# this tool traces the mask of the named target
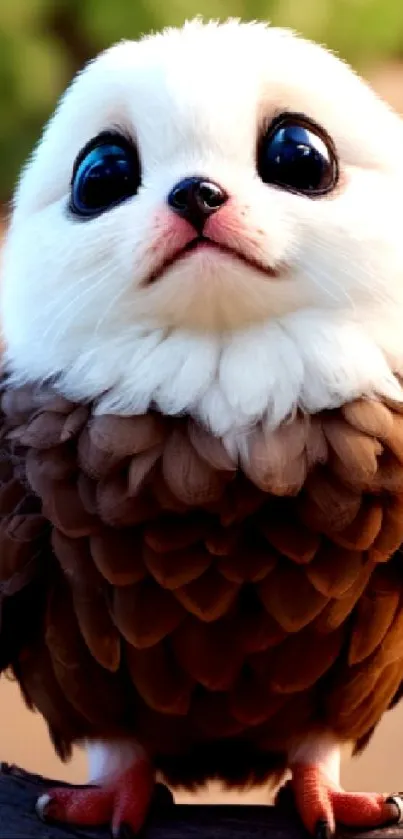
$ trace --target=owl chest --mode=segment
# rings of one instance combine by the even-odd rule
[[[88,411],[80,407],[50,402],[51,406],[12,434],[22,439],[25,476],[45,519],[52,524],[52,550],[55,564],[71,594],[73,611],[63,605],[63,590],[47,611],[47,644],[59,684],[67,694],[71,689],[71,665],[85,678],[116,695],[116,703],[95,708],[91,694],[72,697],[88,719],[96,713],[100,728],[127,718],[122,671],[131,679],[139,728],[142,714],[151,714],[148,730],[161,718],[172,728],[173,719],[193,737],[205,736],[205,724],[219,736],[269,725],[271,738],[281,730],[280,717],[307,725],[320,709],[323,717],[334,693],[354,681],[358,703],[366,699],[373,675],[391,664],[389,657],[374,660],[394,627],[400,601],[400,581],[392,562],[385,562],[403,538],[400,494],[392,501],[398,509],[392,522],[379,492],[379,480],[371,494],[367,471],[347,470],[346,459],[325,458],[325,449],[311,441],[320,427],[301,418],[268,436],[258,436],[245,472],[234,466],[222,444],[187,419],[172,420],[151,414],[144,417],[88,417]],[[383,694],[386,704],[393,695],[397,670]],[[329,680],[326,703],[320,695],[325,680]],[[377,597],[377,586],[387,591],[386,599]],[[378,603],[387,603],[386,610],[378,614]],[[322,424],[333,421],[325,412]]]
[[[360,556],[341,551],[337,574],[337,548],[323,542],[319,549],[319,538],[301,526],[292,525],[292,500],[266,503],[240,521],[223,525],[217,514],[201,512],[178,515],[163,513],[143,529],[137,547],[137,578],[129,580],[116,551],[102,552],[103,574],[113,580],[110,604],[112,619],[124,642],[125,659],[135,690],[146,707],[170,720],[180,717],[192,731],[192,737],[221,737],[237,734],[263,724],[274,728],[285,708],[295,703],[294,717],[314,714],[316,684],[333,666],[342,649],[347,629],[346,621],[368,579],[368,569]],[[133,553],[131,563],[126,559],[126,572],[133,571]],[[100,568],[101,553],[93,558]]]

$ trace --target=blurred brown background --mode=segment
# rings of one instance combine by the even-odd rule
[[[79,67],[100,49],[121,38],[133,38],[144,32],[169,24],[177,24],[198,13],[208,17],[236,17],[271,20],[275,24],[289,26],[307,36],[326,44],[354,65],[396,109],[403,113],[403,0],[170,0],[169,4],[158,0],[64,0],[0,0],[0,214],[7,217],[7,206],[19,168],[33,145],[59,94]],[[0,760],[15,762],[37,772],[64,779],[81,781],[85,779],[85,756],[78,751],[67,767],[56,760],[41,718],[25,710],[15,685],[3,676],[0,682]],[[343,765],[343,782],[347,788],[390,790],[403,788],[403,707],[386,716],[364,756],[353,761],[346,755]],[[264,799],[265,794],[253,793],[253,799]],[[215,788],[210,795],[218,795]]]

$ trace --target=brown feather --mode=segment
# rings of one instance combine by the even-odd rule
[[[231,712],[228,692],[213,693],[205,689],[199,689],[192,702],[190,713],[191,722],[197,732],[197,739],[205,740],[206,739],[211,749],[215,751],[213,744],[215,740],[220,740],[225,742],[228,738],[234,738],[246,729],[244,724],[235,718]]]
[[[372,546],[382,527],[383,513],[383,506],[381,501],[376,497],[364,496],[358,513],[354,520],[341,531],[336,533],[330,534],[334,542],[344,548],[359,551],[367,550]]]
[[[283,709],[286,703],[286,697],[278,693],[270,692],[267,683],[249,668],[245,667],[239,679],[235,684],[229,695],[229,712],[237,722],[248,728],[258,726],[267,722]]]
[[[223,471],[218,471],[205,459],[201,458],[191,443],[184,427],[179,426],[171,434],[164,449],[163,458],[163,474],[168,486],[173,494],[183,503],[192,507],[204,506],[209,502],[213,501],[220,497],[224,488]],[[231,471],[228,476],[233,476]]]
[[[320,635],[314,626],[310,625],[297,633],[292,634],[272,650],[271,654],[259,653],[251,658],[251,666],[265,681],[269,692],[289,694],[306,690],[314,685],[329,669],[340,653],[345,634],[345,629],[343,625],[333,632]]]
[[[113,470],[111,475],[101,479],[97,487],[97,506],[101,520],[106,524],[115,528],[131,526],[148,521],[153,518],[156,512],[156,506],[153,500],[145,495],[133,502],[130,490],[127,471],[118,471]]]
[[[136,648],[141,649],[150,647],[158,643],[178,627],[185,617],[185,611],[171,593],[160,587],[151,579],[147,579],[138,583],[115,588],[113,597],[112,614],[115,624],[126,640]],[[150,613],[153,617],[150,622]]]
[[[246,529],[239,537],[232,551],[216,559],[216,567],[220,574],[228,580],[236,584],[255,583],[264,579],[275,567],[280,556],[277,551],[269,549],[260,535],[252,530],[249,533]]]
[[[319,720],[345,739],[367,740],[385,709],[400,695],[403,670],[403,566],[397,553],[403,537],[403,415],[399,406],[364,399],[314,417],[297,415],[275,431],[252,428],[240,465],[235,464],[222,442],[188,418],[165,418],[153,412],[141,417],[97,417],[92,406],[78,406],[46,387],[27,386],[13,390],[4,383],[0,437],[0,548],[1,666],[12,664],[25,696],[46,717],[55,743],[63,755],[78,738],[136,736],[150,751],[167,776],[190,784],[222,770],[228,779],[273,771],[294,739],[315,730]],[[27,601],[33,632],[23,631]]]
[[[351,587],[360,575],[366,559],[362,552],[344,549],[324,539],[315,557],[306,569],[306,575],[309,581],[314,585],[315,589],[325,596],[338,598],[344,595]]]
[[[248,456],[242,460],[242,464],[245,472],[255,485],[265,492],[269,492],[275,495],[292,495],[298,492],[305,480],[307,469],[307,462],[305,450],[308,430],[308,424],[303,417],[298,417],[293,423],[283,425],[277,430],[272,432],[256,431],[250,441]]]
[[[227,580],[214,568],[210,567],[201,577],[174,591],[175,596],[188,612],[205,622],[215,621],[225,614],[235,600],[239,589],[239,585]]]
[[[354,612],[354,621],[352,626],[348,660],[350,665],[358,664],[371,655],[380,645],[391,626],[399,604],[402,585],[398,575],[388,568],[380,568],[374,573],[366,590],[358,602]]]
[[[288,632],[296,632],[301,630],[317,616],[324,608],[329,600],[313,586],[306,575],[305,568],[295,565],[284,559],[279,565],[275,575],[271,575],[258,585],[258,594],[270,616],[276,620],[282,628]]]
[[[280,502],[266,505],[259,519],[262,532],[270,544],[279,552],[295,562],[304,564],[310,562],[316,554],[321,541],[319,534],[311,531],[295,518],[295,513],[289,502],[285,504]],[[291,514],[293,519],[293,526],[289,527]]]
[[[358,514],[361,504],[361,494],[346,486],[325,467],[320,467],[314,472],[309,475],[298,500],[297,510],[299,516],[307,528],[315,532],[336,532],[341,531],[353,522]]]
[[[167,515],[161,516],[154,522],[146,526],[144,530],[144,539],[147,545],[153,550],[157,552],[168,552],[188,548],[203,539],[209,531],[211,524],[211,520],[206,513],[191,513],[184,518],[166,514]]]
[[[367,399],[358,399],[353,402],[349,403],[341,407],[341,415],[351,426],[365,434],[372,437],[378,438],[382,441],[386,441],[393,431],[393,415],[387,406],[378,401]]]
[[[242,665],[243,655],[238,639],[238,630],[236,622],[226,619],[220,620],[210,624],[203,623],[195,618],[189,617],[183,626],[174,633],[172,643],[177,659],[185,672],[189,673],[193,680],[209,690],[216,691],[224,691],[230,689],[237,677]]]
[[[334,472],[340,476],[342,480],[355,486],[361,486],[365,483],[371,482],[377,471],[377,457],[383,451],[377,439],[369,436],[348,425],[340,419],[330,419],[324,426],[326,437],[331,447],[333,456],[332,465]]]
[[[45,719],[59,755],[63,760],[71,755],[71,743],[91,733],[91,726],[88,722],[72,705],[61,689],[56,679],[51,659],[44,637],[36,639],[32,639],[29,645],[22,649],[17,660],[14,665],[14,672],[20,684],[21,690],[28,707],[35,707]]]
[[[92,561],[88,540],[81,539],[69,540],[59,531],[53,531],[52,546],[71,590],[77,621],[83,637],[90,651],[98,663],[108,670],[114,671],[118,669],[120,661],[120,636],[112,621],[107,603],[107,589],[105,581]]]
[[[163,641],[151,647],[139,649],[126,643],[126,660],[132,681],[140,695],[150,708],[163,714],[186,715],[190,708],[192,688],[193,684],[187,669],[181,669],[167,642]]]
[[[103,526],[98,529],[97,533],[90,537],[89,543],[92,558],[101,575],[113,586],[124,586],[136,583],[145,578],[147,570],[143,560],[143,543],[140,535],[136,529],[129,528],[118,530],[109,527]]]
[[[403,496],[396,497],[387,499],[384,504],[382,526],[369,552],[371,558],[376,562],[380,562],[387,561],[392,554],[398,549],[403,542]]]
[[[347,591],[342,596],[335,600],[331,600],[316,620],[316,625],[321,632],[329,632],[338,628],[344,621],[348,620],[355,606],[365,590],[374,568],[374,563],[368,562],[363,568],[361,573]]]
[[[130,698],[125,695],[122,684],[93,658],[81,634],[66,584],[60,578],[49,593],[46,616],[45,641],[51,657],[53,669],[58,683],[67,700],[78,713],[100,730],[104,728],[121,732],[127,702]],[[86,679],[82,678],[82,673],[86,673]]]
[[[207,570],[211,563],[212,557],[204,547],[197,544],[181,550],[171,551],[154,551],[145,543],[143,550],[143,560],[149,572],[158,584],[167,589],[174,590],[186,585],[197,579]]]

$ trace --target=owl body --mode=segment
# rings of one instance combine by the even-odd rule
[[[403,199],[403,123],[347,66],[327,51],[292,34],[263,25],[193,21],[181,28],[112,47],[84,68],[62,98],[18,184],[4,250],[1,307],[5,350],[1,408],[0,515],[0,668],[12,667],[28,703],[43,714],[60,755],[66,756],[74,742],[103,743],[110,760],[101,777],[128,766],[141,746],[169,781],[190,786],[215,776],[230,782],[261,781],[292,765],[301,783],[296,792],[306,827],[348,815],[348,824],[363,824],[340,793],[320,776],[309,789],[327,788],[314,802],[305,796],[311,765],[329,766],[342,743],[364,746],[384,711],[399,697],[403,679],[402,574],[399,550],[403,540],[403,281]],[[365,806],[367,827],[388,819],[388,806],[382,797]],[[89,824],[63,791],[59,795],[57,817]],[[150,802],[151,776],[147,768],[142,806],[126,817],[138,829]]]
[[[287,753],[299,739],[329,728],[343,742],[358,743],[367,737],[400,688],[403,667],[401,568],[400,556],[390,559],[403,536],[402,487],[403,417],[381,405],[360,400],[312,419],[301,415],[272,433],[259,428],[250,435],[247,473],[233,462],[223,444],[190,418],[163,418],[158,412],[131,418],[95,416],[90,407],[75,405],[47,389],[23,388],[3,392],[3,431],[15,463],[4,472],[2,493],[3,535],[2,557],[16,586],[5,604],[6,624],[21,621],[19,597],[43,580],[32,628],[27,621],[25,641],[12,664],[26,697],[45,715],[58,752],[65,757],[75,741],[134,739],[142,744],[169,781],[191,787],[216,776],[230,784],[263,780],[287,766]],[[384,435],[379,463],[376,427]]]

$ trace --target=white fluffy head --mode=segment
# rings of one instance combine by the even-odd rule
[[[394,373],[403,372],[403,124],[343,62],[323,49],[286,31],[259,24],[193,22],[136,42],[122,42],[102,54],[79,75],[63,97],[19,183],[3,263],[2,318],[9,363],[18,381],[55,378],[64,392],[75,399],[97,399],[99,412],[138,413],[153,405],[168,413],[191,412],[223,437],[260,419],[275,426],[298,406],[311,412],[334,406],[362,394],[403,398]],[[312,198],[266,184],[259,177],[256,161],[259,138],[277,115],[288,111],[306,115],[331,137],[339,164],[339,183],[327,196]],[[110,128],[120,130],[136,144],[141,167],[141,187],[135,196],[91,220],[76,220],[69,211],[70,184],[75,158],[90,139]],[[191,226],[169,208],[166,197],[177,182],[194,174],[218,182],[230,198],[209,220],[208,235],[224,249],[199,249],[172,263],[172,256],[194,236]],[[243,259],[227,254],[233,248]]]

